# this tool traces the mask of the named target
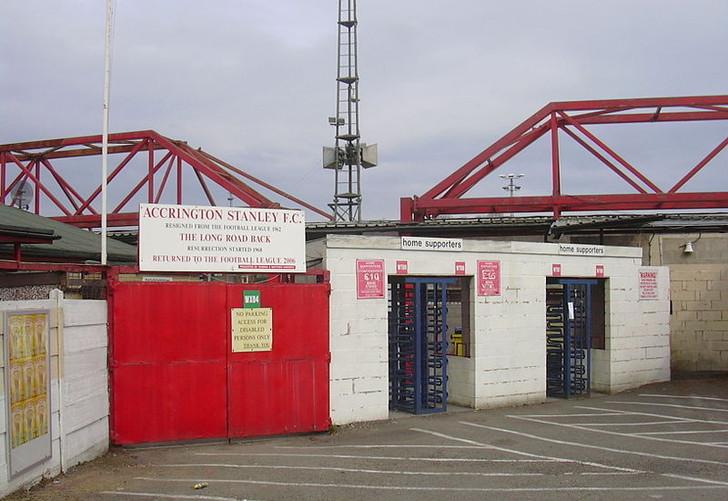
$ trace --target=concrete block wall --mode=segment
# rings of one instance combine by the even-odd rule
[[[106,301],[81,300],[67,300],[59,290],[53,290],[48,300],[0,301],[0,313],[24,310],[50,310],[49,331],[51,349],[50,353],[51,447],[52,454],[50,459],[11,479],[6,458],[9,445],[7,429],[4,373],[0,373],[1,384],[0,421],[0,496],[4,495],[37,482],[44,478],[53,477],[75,465],[98,457],[107,451],[109,442],[109,404],[107,374],[107,312]],[[5,362],[5,355],[2,349],[3,366]]]
[[[609,356],[608,384],[599,385],[594,389],[610,393],[615,393],[653,382],[669,380],[670,376],[670,273],[668,267],[639,267],[639,270],[657,271],[657,299],[639,299],[639,277],[631,275],[610,279],[611,286],[608,295],[608,325],[607,352]]]
[[[546,277],[552,275],[552,264],[561,264],[563,277],[595,277],[597,264],[603,266],[607,280],[607,350],[593,350],[593,387],[600,391],[614,392],[647,383],[669,379],[669,338],[666,334],[669,321],[669,275],[666,268],[659,268],[659,298],[643,305],[639,298],[639,272],[642,254],[639,248],[603,248],[599,256],[563,253],[558,244],[465,240],[460,252],[401,250],[399,237],[329,236],[325,241],[309,249],[309,257],[321,257],[323,267],[331,272],[331,417],[335,424],[388,418],[388,340],[387,299],[356,299],[356,259],[384,259],[386,275],[395,275],[397,260],[407,260],[409,275],[455,276],[454,261],[466,262],[466,275],[474,276],[478,260],[497,260],[501,262],[501,296],[478,296],[474,291],[471,295],[471,357],[449,357],[449,403],[477,408],[527,404],[545,400],[545,315]]]
[[[545,400],[545,338],[546,328],[545,305],[545,277],[541,271],[542,265],[522,254],[517,261],[509,254],[495,254],[486,258],[501,261],[501,296],[475,296],[473,330],[471,335],[476,387],[474,408],[486,408],[526,404]],[[477,256],[468,269],[476,270]]]
[[[728,265],[722,264],[671,264],[671,291],[673,303],[673,313],[671,321],[672,337],[671,341],[672,367],[675,372],[728,371]]]

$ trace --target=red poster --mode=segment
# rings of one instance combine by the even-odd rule
[[[596,277],[604,277],[604,266],[602,265],[596,265]]]
[[[408,272],[408,261],[397,261],[396,264],[396,273],[399,274],[407,274]]]
[[[385,294],[384,280],[385,276],[384,267],[384,260],[356,260],[357,299],[384,298]]]
[[[500,278],[501,274],[500,265],[500,261],[477,261],[478,273],[478,279],[477,287],[479,296],[499,296],[501,292]]]
[[[561,264],[552,264],[552,276],[561,276]]]
[[[455,274],[458,275],[464,275],[466,270],[465,262],[455,262]]]

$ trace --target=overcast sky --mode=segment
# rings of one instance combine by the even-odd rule
[[[359,0],[358,9],[361,140],[378,144],[380,165],[363,173],[364,219],[398,218],[400,197],[421,194],[549,102],[594,99],[728,94],[728,3],[724,0],[574,0],[524,1],[452,0],[446,3],[427,0]],[[334,131],[326,119],[335,113],[338,0],[117,0],[115,10],[110,117],[111,132],[153,129],[168,137],[184,140],[325,210],[333,195],[333,172],[321,168],[321,147],[334,145]],[[1,0],[0,5],[0,144],[101,133],[102,117],[105,0]],[[673,126],[605,131],[609,142],[666,189],[726,136],[726,122],[700,125],[691,124],[686,133]],[[524,172],[523,195],[548,194],[548,155],[536,150],[502,172]],[[566,191],[589,193],[602,189],[616,176],[579,169],[565,180]],[[692,189],[714,186],[715,166]],[[482,193],[502,195],[502,182],[496,177]],[[728,153],[718,156],[724,179]]]

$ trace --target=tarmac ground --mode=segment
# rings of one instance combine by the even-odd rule
[[[241,441],[128,448],[113,447],[103,458],[78,466],[62,476],[4,498],[8,501],[114,501],[151,500],[278,501],[379,500],[428,501],[456,495],[459,501],[482,500],[680,500],[728,500],[728,374],[680,378],[614,395],[593,394],[590,398],[569,400],[551,399],[540,405],[482,410],[452,408],[446,413],[424,416],[393,414],[389,420],[341,427],[328,433],[268,438]]]

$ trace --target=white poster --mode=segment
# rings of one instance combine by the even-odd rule
[[[306,271],[305,254],[305,217],[303,212],[298,210],[169,205],[157,204],[141,204],[139,214],[139,267],[141,271],[224,272],[302,273]]]

